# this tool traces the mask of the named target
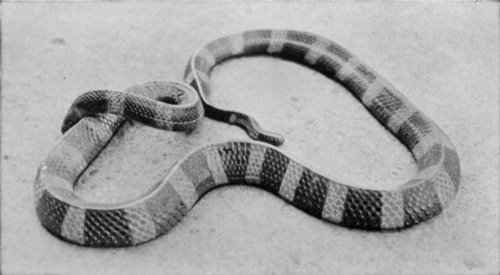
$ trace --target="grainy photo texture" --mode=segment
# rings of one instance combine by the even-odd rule
[[[406,3],[232,3],[228,2],[114,3],[9,3],[2,5],[2,176],[1,270],[7,274],[207,274],[360,274],[489,274],[499,272],[498,103],[498,23],[495,3]]]

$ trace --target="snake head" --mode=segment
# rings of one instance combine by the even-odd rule
[[[80,121],[80,119],[84,117],[86,115],[79,109],[71,107],[70,109],[65,117],[65,118],[62,125],[61,130],[63,134]]]

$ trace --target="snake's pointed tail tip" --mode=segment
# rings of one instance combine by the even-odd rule
[[[284,145],[283,144],[285,141],[284,137],[280,136],[279,135],[275,144],[273,145],[278,146]]]
[[[284,137],[278,134],[266,134],[268,135],[264,135],[260,138],[259,139],[260,141],[268,143],[275,146],[281,146],[285,141]]]

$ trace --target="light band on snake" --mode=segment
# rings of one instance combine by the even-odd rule
[[[436,216],[453,200],[459,190],[460,168],[458,155],[452,143],[439,127],[405,98],[400,92],[349,52],[330,40],[311,33],[287,30],[256,30],[222,37],[207,44],[193,55],[185,71],[185,84],[174,82],[152,82],[128,88],[125,92],[94,91],[83,94],[73,104],[64,121],[63,135],[40,166],[34,185],[36,212],[43,227],[55,236],[68,242],[85,246],[116,247],[137,245],[154,239],[166,233],[182,219],[202,196],[217,186],[231,184],[247,184],[269,191],[309,214],[332,223],[348,227],[369,230],[390,230],[407,228]],[[281,136],[262,130],[254,119],[247,115],[217,108],[208,101],[206,95],[209,90],[209,74],[215,66],[228,59],[255,55],[263,55],[281,58],[299,63],[323,74],[342,85],[352,93],[380,123],[407,147],[416,161],[418,171],[415,177],[394,190],[376,190],[352,187],[322,176],[269,144],[278,145],[284,141]],[[96,203],[83,200],[74,193],[73,186],[80,175],[106,145],[125,119],[133,119],[156,128],[177,131],[192,131],[200,122],[204,116],[243,127],[252,139],[263,141],[234,141],[206,145],[191,152],[176,163],[154,190],[135,200],[121,203]]]

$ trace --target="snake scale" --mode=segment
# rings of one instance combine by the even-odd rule
[[[201,197],[215,187],[230,184],[247,184],[267,190],[309,214],[324,220],[347,227],[369,230],[390,230],[407,228],[437,215],[453,200],[458,191],[460,179],[460,163],[455,147],[439,127],[413,105],[394,87],[345,49],[330,40],[311,33],[288,30],[254,30],[222,37],[205,45],[191,57],[185,72],[184,83],[156,81],[130,87],[125,92],[93,91],[81,95],[73,104],[64,121],[63,135],[39,167],[34,187],[36,212],[43,227],[59,238],[72,243],[87,246],[116,247],[136,245],[156,238],[167,232],[181,220]],[[284,141],[281,136],[262,130],[254,119],[244,114],[220,109],[210,104],[206,97],[209,90],[209,74],[215,66],[228,59],[255,55],[266,55],[296,62],[321,73],[344,86],[389,131],[409,149],[416,162],[418,171],[414,178],[394,190],[375,190],[352,187],[324,177],[268,144],[279,145]],[[196,128],[204,116],[242,127],[254,141],[231,141],[203,146],[185,155],[157,185],[155,189],[135,200],[121,203],[93,203],[79,198],[72,190],[78,177],[106,145],[125,119],[133,119],[156,128],[177,131],[190,131]]]

